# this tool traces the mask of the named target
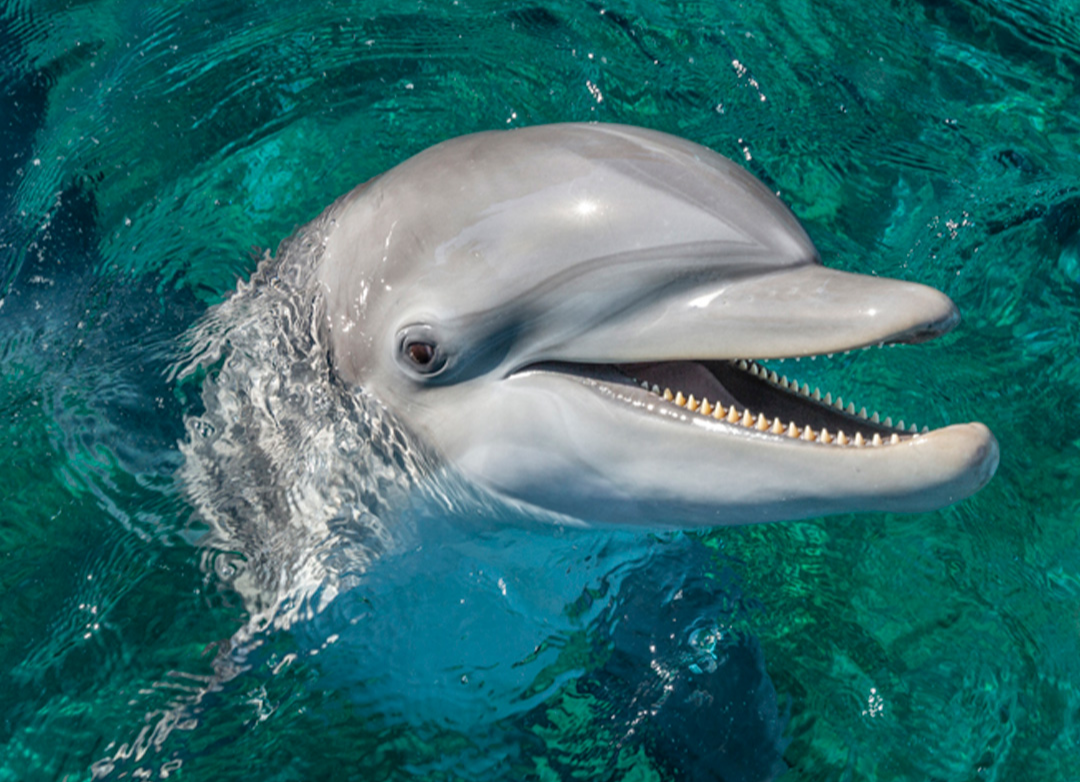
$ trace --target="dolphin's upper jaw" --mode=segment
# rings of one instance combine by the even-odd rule
[[[916,428],[853,403],[848,390],[812,389],[768,369],[748,356],[752,350],[760,360],[802,359],[888,345],[922,343],[950,332],[959,322],[959,313],[947,296],[929,287],[895,280],[840,272],[814,264],[802,264],[712,287],[707,283],[648,300],[638,311],[626,310],[584,332],[572,335],[528,368],[566,373],[603,382],[647,411],[689,412],[737,429],[751,429],[768,436],[828,446],[895,445],[916,435]]]

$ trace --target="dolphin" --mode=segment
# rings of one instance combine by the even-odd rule
[[[601,697],[620,718],[604,725],[630,740],[646,710],[673,758],[720,751],[719,714],[757,702],[762,763],[780,762],[783,720],[754,643],[708,658],[693,643],[730,597],[712,553],[679,532],[641,535],[640,528],[678,530],[861,511],[926,511],[966,498],[990,479],[999,460],[996,440],[979,422],[917,433],[779,376],[765,362],[934,338],[958,324],[957,309],[945,295],[922,285],[828,269],[788,208],[743,168],[702,146],[660,132],[609,124],[561,124],[470,135],[436,145],[352,190],[295,233],[188,333],[179,383],[200,382],[199,407],[187,416],[179,479],[206,533],[201,539],[205,568],[243,598],[249,619],[220,649],[213,688],[249,670],[278,671],[273,633],[288,631],[287,647],[317,652],[322,677],[387,719],[496,737],[525,725],[570,678]],[[601,651],[593,668],[559,655],[570,637]],[[204,708],[197,702],[163,718],[162,735]],[[702,725],[687,730],[685,705],[692,696]]]
[[[998,463],[998,443],[985,425],[970,422],[917,433],[781,377],[758,363],[934,339],[959,323],[958,311],[947,296],[925,285],[828,269],[788,207],[742,167],[702,146],[661,132],[611,124],[559,124],[469,135],[438,144],[365,183],[334,203],[317,222],[318,252],[312,273],[332,372],[344,386],[374,397],[441,463],[450,466],[468,482],[511,502],[586,523],[678,527],[709,527],[864,511],[923,512],[965,499],[989,481]]]

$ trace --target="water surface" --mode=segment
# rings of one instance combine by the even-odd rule
[[[669,3],[467,2],[264,4],[115,2],[9,2],[0,7],[0,454],[0,667],[0,779],[180,778],[191,779],[759,779],[772,754],[791,779],[1075,780],[1080,737],[1080,361],[1080,25],[1070,3],[986,2]],[[629,123],[680,134],[742,162],[794,208],[830,266],[924,282],[950,294],[965,316],[959,330],[936,343],[871,352],[799,368],[805,380],[859,389],[859,400],[931,425],[978,419],[992,427],[1003,449],[998,477],[980,494],[953,509],[915,516],[861,515],[658,538],[642,550],[585,536],[573,565],[579,593],[517,611],[493,597],[500,577],[534,594],[545,560],[482,575],[486,557],[464,549],[402,586],[409,565],[396,560],[314,620],[263,635],[242,660],[224,650],[248,622],[250,609],[229,585],[227,559],[195,544],[205,527],[176,483],[185,418],[201,412],[200,379],[172,376],[188,328],[253,272],[261,255],[349,188],[443,138],[479,130],[587,119]],[[381,660],[400,641],[467,635],[447,607],[445,628],[414,619],[441,615],[435,594],[481,596],[491,617],[522,616],[520,640],[538,633],[547,643],[527,668],[533,701],[477,732],[435,718],[417,726],[409,704],[438,690],[381,688]],[[673,621],[679,641],[652,653],[619,628],[620,611],[648,634]],[[628,733],[640,704],[657,708],[654,728]],[[680,706],[655,688],[666,680],[687,689]],[[409,614],[416,584],[427,585],[424,612]],[[649,678],[650,654],[674,673]],[[504,538],[476,532],[491,552]]]

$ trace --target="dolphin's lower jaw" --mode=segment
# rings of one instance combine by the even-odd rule
[[[650,459],[658,428],[677,441],[682,426],[687,447],[686,473],[701,471],[697,480],[714,480],[730,484],[730,493],[717,510],[683,508],[684,515],[701,516],[706,524],[752,522],[858,511],[924,512],[952,504],[978,491],[994,474],[999,458],[997,442],[985,426],[975,422],[931,430],[893,420],[784,377],[752,360],[704,360],[605,365],[541,361],[514,374],[562,378],[591,391],[607,404],[626,411],[623,447],[633,439],[631,430],[642,421],[650,422],[637,448],[610,455],[612,459]],[[629,508],[616,503],[593,512],[608,521],[620,515],[629,523],[637,515],[662,514],[660,507]],[[656,491],[640,491],[640,496],[658,496]],[[677,499],[667,498],[666,504],[679,505]]]

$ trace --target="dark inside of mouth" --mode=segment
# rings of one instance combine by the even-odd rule
[[[626,365],[617,367],[626,375],[659,387],[661,392],[666,388],[703,399],[721,403],[726,407],[734,404],[739,410],[748,410],[755,416],[762,414],[770,421],[778,417],[782,422],[794,422],[799,429],[808,425],[814,430],[827,429],[831,432],[845,431],[850,437],[859,432],[869,439],[875,432],[887,437],[893,433],[905,434],[902,430],[839,410],[834,406],[777,386],[729,361],[692,361]]]

